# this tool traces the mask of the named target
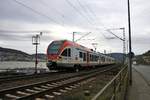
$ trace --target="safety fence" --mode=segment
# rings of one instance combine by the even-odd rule
[[[106,84],[104,88],[99,91],[92,99],[93,100],[123,100],[125,99],[125,95],[127,90],[128,84],[128,68],[126,64],[124,67],[122,67],[121,71],[107,84]]]

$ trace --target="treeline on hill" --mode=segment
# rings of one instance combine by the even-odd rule
[[[17,50],[6,48],[4,48],[0,47],[0,61],[35,61],[35,54],[30,54]],[[38,54],[38,57],[39,61],[46,61],[46,55],[44,54]]]
[[[135,59],[138,65],[139,64],[150,64],[150,50],[146,52],[141,55],[137,55],[135,58]]]

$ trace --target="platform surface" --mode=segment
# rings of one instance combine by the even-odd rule
[[[150,66],[138,65],[133,65],[132,74],[132,86],[129,86],[128,92],[127,94],[127,98],[125,99],[130,100],[150,100],[150,83],[149,85],[150,81]]]

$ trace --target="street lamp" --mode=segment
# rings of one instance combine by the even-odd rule
[[[35,45],[36,49],[35,60],[35,74],[37,74],[37,69],[38,59],[37,52],[38,46],[40,43],[40,35],[42,35],[42,32],[39,33],[41,34],[37,34],[34,36],[32,36],[32,44]]]

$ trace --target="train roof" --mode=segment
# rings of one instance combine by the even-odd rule
[[[89,52],[95,53],[105,57],[107,57],[111,59],[113,59],[113,57],[107,55],[99,52],[97,52],[92,49],[90,49],[77,43],[67,40],[56,40],[52,42],[59,42],[59,41],[63,43],[63,44],[66,43],[68,45],[77,47],[78,49],[85,50]]]
[[[52,42],[59,42],[59,41],[67,44],[68,45],[77,47],[82,50],[87,50],[85,51],[94,52],[92,50],[77,43],[67,40],[56,40]]]

